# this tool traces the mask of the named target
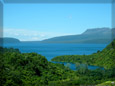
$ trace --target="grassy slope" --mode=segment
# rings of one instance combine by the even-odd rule
[[[97,86],[115,86],[115,81],[106,81],[106,82],[96,85]]]

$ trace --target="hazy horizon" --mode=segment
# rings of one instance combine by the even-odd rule
[[[111,4],[15,4],[5,4],[4,7],[4,37],[11,37],[16,38],[22,41],[37,41],[46,39],[58,36],[71,35],[80,34],[87,30],[87,29],[100,28],[106,27],[111,28]]]

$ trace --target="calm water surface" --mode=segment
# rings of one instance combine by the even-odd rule
[[[4,44],[4,47],[10,47],[17,48],[23,53],[35,52],[42,55],[46,57],[49,62],[53,57],[54,57],[62,55],[85,55],[83,54],[87,55],[90,54],[95,53],[99,50],[105,49],[104,48],[108,45],[106,44],[51,44],[35,43],[19,43],[17,44]]]
[[[95,53],[99,50],[101,51],[103,49],[108,45],[106,44],[51,44],[35,43],[20,43],[18,44],[4,44],[4,47],[10,47],[8,48],[14,47],[12,48],[17,48],[23,53],[35,52],[42,55],[46,57],[49,62],[52,58],[53,58],[57,56],[64,55],[85,55],[83,54],[88,55],[94,53]],[[94,66],[88,65],[88,69],[93,69],[91,70],[99,68],[98,66]],[[76,70],[75,64],[70,63],[70,69],[75,70]],[[66,65],[68,63],[64,62],[66,63],[62,62],[52,62],[54,63],[58,63]]]
[[[90,65],[88,65],[88,69],[90,70],[94,70],[98,68],[102,69],[103,70],[105,69],[102,67]],[[76,70],[76,65],[72,63],[69,63],[69,68],[73,70]],[[66,66],[67,66],[68,62],[58,62],[52,61],[53,63],[57,63],[62,64]],[[84,65],[86,64],[82,64],[80,65]]]

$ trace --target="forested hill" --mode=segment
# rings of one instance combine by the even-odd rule
[[[88,29],[84,32],[82,34],[76,35],[71,35],[63,36],[55,37],[41,41],[43,43],[110,43],[111,41],[112,36],[111,38],[111,36],[112,32],[111,34],[111,29],[107,28],[94,28],[92,29]]]
[[[20,40],[19,40],[15,38],[6,37],[4,38],[0,38],[0,43],[20,43]]]
[[[98,52],[90,55],[68,55],[58,56],[52,59],[52,61],[66,62],[79,63],[87,63],[91,65],[96,65],[101,66],[107,69],[115,68],[115,63],[114,65],[115,61],[115,40],[113,40],[106,48],[101,51],[96,51]]]
[[[54,83],[53,81],[58,81],[65,80],[73,76],[74,79],[74,74],[72,70],[70,70],[63,65],[59,64],[55,64],[47,61],[47,59],[43,56],[36,53],[19,53],[21,52],[17,49],[9,48],[4,48],[0,47],[0,86],[45,86],[49,84]]]
[[[88,68],[83,66],[77,67],[79,68],[75,71],[70,70],[68,66],[64,67],[66,66],[59,64],[55,64],[47,61],[47,59],[43,56],[36,53],[19,53],[21,52],[17,49],[9,48],[10,49],[6,48],[0,47],[0,86],[82,86],[80,85],[87,86],[93,86],[101,83],[106,85],[105,81],[109,81],[110,86],[111,86],[111,81],[112,83],[115,79],[115,69],[107,70],[99,70],[101,69],[93,70],[88,70]],[[109,46],[108,49],[114,49]]]

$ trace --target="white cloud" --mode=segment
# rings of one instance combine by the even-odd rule
[[[51,32],[41,32],[37,30],[21,29],[4,29],[4,37],[10,37],[17,38],[22,41],[37,41],[47,39],[52,37],[64,35],[64,34],[57,33]]]
[[[27,41],[28,39],[28,41],[37,40],[41,40],[46,39],[43,37],[46,37],[47,33],[40,32],[35,30],[21,29],[4,29],[4,37],[14,37],[19,39],[23,41]]]

